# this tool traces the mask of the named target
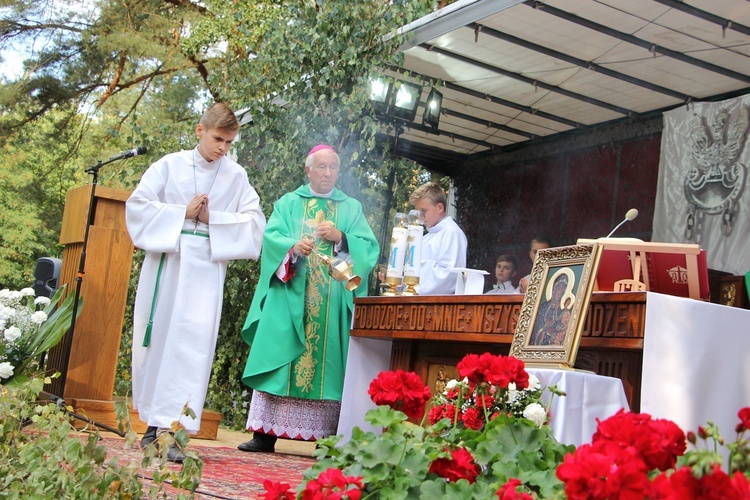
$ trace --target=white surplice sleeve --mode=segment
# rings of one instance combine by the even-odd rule
[[[171,204],[163,202],[166,180],[158,162],[147,169],[139,184],[126,203],[126,223],[128,231],[135,246],[144,250],[152,252],[178,252],[180,234],[185,220],[186,204]]]
[[[218,261],[240,259],[257,259],[260,255],[266,220],[260,206],[260,199],[254,188],[249,184],[246,179],[241,187],[241,191],[235,212],[215,210],[211,210],[211,203],[209,203],[209,220],[211,251],[211,260]]]

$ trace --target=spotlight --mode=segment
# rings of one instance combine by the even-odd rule
[[[388,106],[392,85],[392,83],[383,78],[380,78],[371,80],[370,100],[372,105],[376,112],[382,113],[386,113]]]
[[[430,92],[428,96],[424,112],[422,118],[423,125],[428,125],[437,130],[439,123],[443,96],[440,92],[433,88]]]
[[[393,117],[403,119],[409,121],[413,121],[415,117],[421,93],[421,86],[410,82],[397,81],[394,86],[391,98],[391,106],[388,113]]]

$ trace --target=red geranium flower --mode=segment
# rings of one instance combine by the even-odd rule
[[[613,473],[613,466],[611,458],[605,454],[596,452],[591,445],[585,444],[576,449],[574,453],[566,455],[562,464],[557,467],[556,476],[565,484],[565,493],[570,500],[585,499],[607,499],[610,492],[609,476]]]
[[[434,473],[446,479],[451,482],[455,482],[461,479],[465,479],[474,484],[476,477],[480,471],[479,467],[474,461],[473,457],[469,451],[463,448],[459,448],[451,451],[451,458],[439,458],[434,460],[430,466],[428,473]]]
[[[471,354],[465,356],[457,365],[458,372],[461,377],[466,377],[470,383],[476,384],[487,383],[506,389],[509,383],[514,382],[519,390],[528,387],[528,374],[525,370],[525,366],[523,362],[516,358],[511,356],[494,356],[489,353],[485,353],[481,355]]]
[[[503,485],[500,488],[496,493],[498,499],[503,500],[532,500],[532,497],[528,494],[524,492],[517,492],[517,487],[521,485],[521,481],[515,478],[511,478]]]
[[[431,425],[436,423],[444,417],[443,413],[446,405],[438,405],[430,408],[428,415],[428,420]]]
[[[375,404],[389,406],[395,410],[403,411],[409,418],[419,419],[423,416],[425,407],[431,396],[429,388],[424,385],[416,373],[397,370],[381,372],[370,384],[368,393]]]
[[[644,460],[647,466],[651,469],[655,468],[664,471],[674,468],[676,464],[677,458],[685,453],[687,447],[685,434],[674,422],[664,419],[655,419],[648,422],[648,427],[650,431],[649,440],[650,444],[640,449]]]
[[[506,389],[511,382],[516,384],[516,390],[525,389],[528,385],[529,376],[525,369],[524,363],[515,357],[509,356],[498,356],[493,359],[487,372],[487,380],[492,384],[497,386],[502,389]]]
[[[604,421],[598,422],[597,431],[593,437],[593,443],[601,441],[609,441],[622,448],[632,447],[636,449],[643,459],[648,469],[658,469],[663,471],[674,467],[677,457],[682,455],[686,450],[686,438],[684,432],[675,424],[668,420],[660,419],[652,420],[650,415],[621,411]]]
[[[465,410],[461,418],[461,419],[466,427],[475,430],[479,430],[484,424],[483,415],[474,407],[470,407]]]
[[[293,500],[297,497],[289,484],[267,480],[264,480],[263,485],[266,491],[262,497],[265,500]]]
[[[745,407],[738,411],[738,416],[744,429],[750,429],[750,407]]]
[[[737,498],[746,499],[750,498],[750,482],[744,474],[740,471],[736,471],[731,479],[731,484],[737,495]]]
[[[740,472],[731,478],[722,470],[720,465],[716,465],[710,473],[704,475],[700,478],[696,478],[693,474],[690,467],[682,467],[669,476],[663,473],[654,480],[652,498],[658,500],[677,500],[690,499],[713,500],[747,500],[747,480]]]
[[[478,408],[483,409],[487,409],[491,408],[494,402],[493,396],[489,395],[481,395],[477,397],[476,404]]]
[[[301,495],[302,500],[358,500],[361,498],[363,485],[361,476],[353,477],[344,476],[343,472],[339,469],[334,468],[330,468],[323,472],[315,479],[308,482]]]

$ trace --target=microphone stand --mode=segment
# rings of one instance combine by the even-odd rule
[[[69,330],[63,338],[63,365],[59,385],[60,397],[49,393],[45,393],[46,397],[53,402],[60,408],[65,408],[64,393],[69,365],[69,360],[76,323],[81,289],[85,268],[86,254],[89,235],[89,229],[94,223],[95,192],[98,184],[98,176],[99,170],[102,166],[124,158],[114,157],[106,161],[99,160],[95,165],[87,168],[85,172],[92,175],[92,185],[88,213],[78,271],[76,278],[76,285],[73,306],[73,313]],[[125,433],[104,424],[90,420],[80,415],[64,410],[73,417],[124,437]]]

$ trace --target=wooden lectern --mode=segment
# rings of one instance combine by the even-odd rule
[[[710,294],[706,253],[696,244],[645,242],[628,238],[600,238],[596,240],[579,239],[578,244],[596,243],[601,246],[602,250],[595,276],[595,291],[607,291],[626,292],[647,291],[708,301]]]
[[[117,428],[117,422],[114,410],[114,386],[130,277],[134,247],[125,225],[125,203],[131,192],[97,186],[94,201],[93,223],[89,228],[84,273],[81,284],[82,310],[76,322],[69,354],[64,352],[66,338],[48,353],[47,372],[63,371],[66,354],[68,357],[68,368],[63,395],[60,379],[54,379],[50,387],[45,389],[52,394],[63,397],[77,412],[96,422]],[[59,283],[67,285],[66,294],[75,293],[89,210],[92,185],[71,189],[67,194],[59,243],[65,246]],[[215,439],[221,414],[204,410],[199,438]],[[145,432],[146,425],[138,419],[137,412],[130,411],[135,432]]]

